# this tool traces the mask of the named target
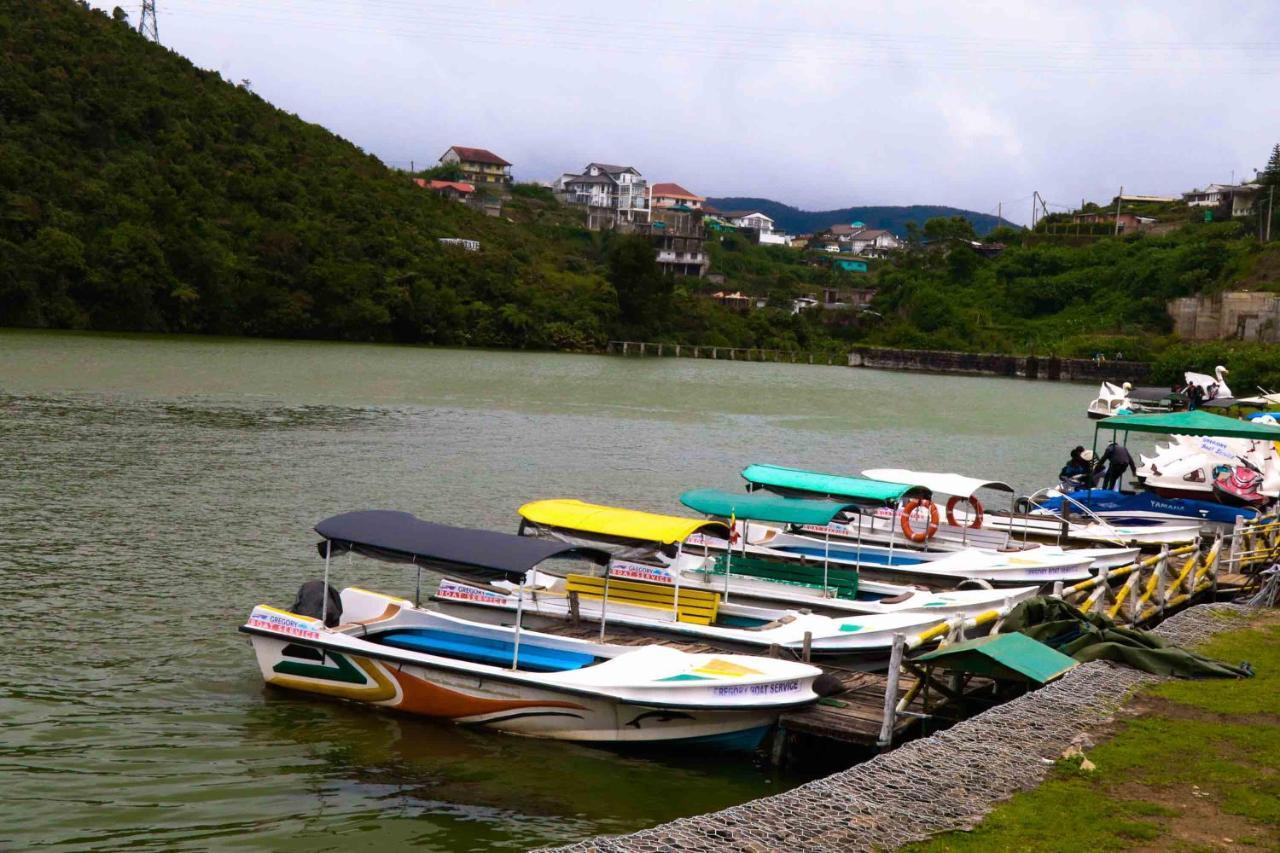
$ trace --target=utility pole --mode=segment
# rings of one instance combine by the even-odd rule
[[[1038,191],[1033,191],[1031,218],[1031,230],[1035,230],[1036,223],[1037,204],[1036,202],[1038,195]]]
[[[142,9],[138,28],[138,32],[155,43],[159,43],[157,22],[155,0],[142,0]]]
[[[1123,193],[1123,186],[1121,186],[1117,198],[1117,202],[1114,227],[1113,236],[1118,235],[1120,230],[1120,216]]]
[[[1002,202],[998,202],[997,215],[997,227],[1000,227],[1002,224]]]
[[[1275,189],[1274,183],[1270,188],[1268,204],[1268,210],[1266,228],[1266,236],[1265,240],[1269,242],[1271,238],[1271,230],[1273,215],[1273,208]]]

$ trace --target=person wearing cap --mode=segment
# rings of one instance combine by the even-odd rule
[[[1070,491],[1082,488],[1090,482],[1093,472],[1093,463],[1094,455],[1092,451],[1078,447],[1072,451],[1070,461],[1059,471],[1060,488]]]

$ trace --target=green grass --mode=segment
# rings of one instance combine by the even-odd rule
[[[1280,848],[1280,623],[1272,616],[1261,625],[1220,635],[1199,650],[1229,662],[1250,661],[1258,672],[1255,678],[1238,681],[1207,680],[1166,682],[1142,692],[1132,706],[1141,713],[1087,754],[1097,769],[1085,774],[1077,761],[1061,760],[1044,783],[1003,803],[972,832],[951,832],[906,849],[917,851],[1041,850],[1068,851],[1121,850],[1139,846],[1167,849],[1220,849],[1223,844],[1271,849]]]

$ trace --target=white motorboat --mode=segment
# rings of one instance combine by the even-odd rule
[[[241,630],[249,635],[265,682],[275,686],[522,735],[599,743],[701,744],[754,748],[782,711],[817,700],[812,684],[822,671],[797,662],[728,654],[691,654],[664,647],[615,646],[523,630],[518,612],[513,626],[479,623],[422,609],[408,600],[352,587],[336,595],[328,585],[330,556],[350,550],[380,559],[523,578],[545,559],[581,556],[581,550],[561,543],[428,523],[400,512],[368,511],[339,515],[317,525],[326,567],[324,584],[315,583],[319,612],[292,612],[265,605],[256,606]]]
[[[581,575],[562,577],[539,574],[518,585],[507,582],[484,584],[449,578],[442,580],[433,599],[444,612],[501,621],[522,610],[525,623],[537,627],[573,619],[609,627],[633,628],[732,649],[764,653],[774,646],[799,651],[807,648],[813,656],[839,657],[866,669],[886,660],[898,633],[911,639],[939,626],[957,614],[919,609],[836,618],[803,610],[789,610],[722,601],[718,590],[684,582],[679,589],[642,582]],[[963,616],[976,616],[988,610],[1004,615],[1018,602],[1036,594],[1034,586],[1017,590],[1005,590],[1003,600],[993,607],[974,608]]]

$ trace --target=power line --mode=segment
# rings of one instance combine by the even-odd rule
[[[142,0],[142,9],[138,27],[138,32],[155,43],[159,43],[156,13],[155,0]]]

